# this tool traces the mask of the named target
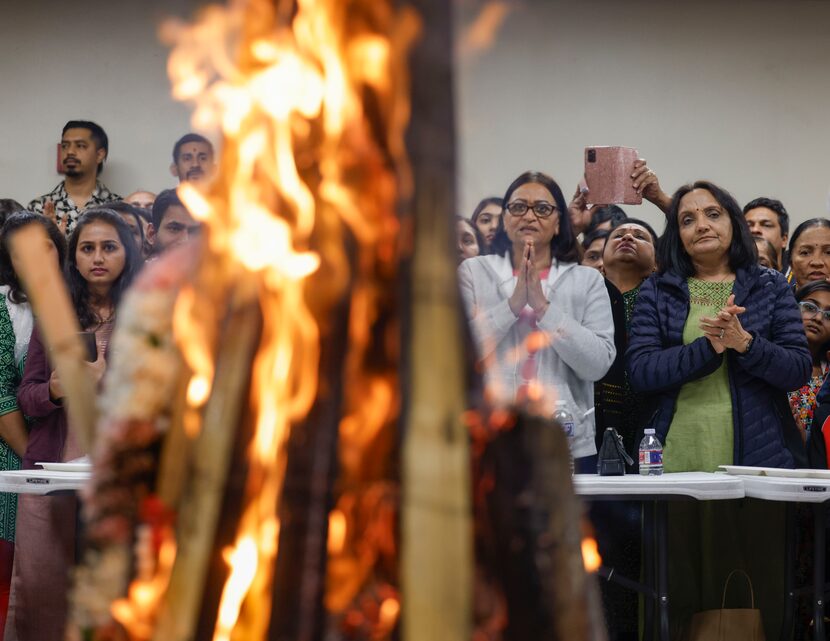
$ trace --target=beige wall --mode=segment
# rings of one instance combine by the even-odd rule
[[[669,189],[702,176],[723,183],[742,203],[759,194],[781,197],[796,220],[827,213],[830,137],[830,3],[819,0],[741,1],[735,0],[668,2],[657,0],[505,0],[514,5],[493,48],[476,57],[461,56],[457,68],[460,189],[459,209],[468,215],[480,196],[502,193],[511,179],[529,167],[551,172],[570,195],[582,170],[582,147],[592,144],[636,145]],[[190,128],[187,108],[171,100],[165,68],[167,49],[158,43],[156,29],[160,17],[174,13],[189,15],[198,0],[86,0],[80,2],[0,0],[0,115],[0,196],[27,200],[52,188],[61,179],[54,169],[55,147],[63,122],[74,117],[91,118],[105,127],[111,139],[111,156],[102,178],[121,194],[140,187],[156,190],[175,184],[168,172],[172,142]],[[459,27],[484,4],[483,0],[457,0]],[[629,208],[629,213],[660,221],[659,212],[649,205]]]
[[[0,0],[0,141],[0,197],[12,197],[24,202],[48,191],[63,178],[55,170],[55,146],[68,119],[90,119],[102,125],[110,138],[110,157],[101,179],[122,196],[138,187],[156,191],[176,184],[168,171],[173,142],[190,128],[188,109],[170,99],[166,70],[167,49],[158,42],[156,31],[159,18],[176,12],[186,16],[198,2],[183,0],[129,2],[125,0],[86,0],[68,3],[57,0]]]
[[[460,142],[460,209],[467,216],[481,196],[503,193],[510,180],[531,167],[552,173],[570,197],[582,171],[582,149],[588,145],[625,145],[639,148],[668,190],[695,179],[708,178],[728,188],[742,204],[759,195],[778,197],[786,204],[795,222],[827,213],[830,176],[830,3],[817,0],[747,1],[583,0],[576,2],[522,0],[506,20],[494,46],[478,57],[462,56],[457,93]],[[649,205],[626,208],[629,214],[662,223],[660,211]],[[456,17],[462,26],[483,2],[459,0],[462,9]]]

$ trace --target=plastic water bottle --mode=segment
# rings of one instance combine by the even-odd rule
[[[659,440],[656,436],[653,428],[645,429],[644,436],[639,445],[639,470],[641,475],[662,475],[663,471],[663,447]]]
[[[573,416],[568,408],[567,401],[563,400],[557,400],[555,404],[555,410],[552,418],[560,425],[564,432],[568,442],[571,474],[573,475],[574,471],[573,450],[573,444],[575,432],[575,424]]]

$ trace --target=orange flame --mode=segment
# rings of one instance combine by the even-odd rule
[[[590,573],[594,573],[601,567],[602,561],[598,548],[597,541],[592,537],[583,537],[581,545],[581,549],[585,570]]]
[[[329,518],[328,540],[327,545],[329,554],[338,554],[343,550],[345,543],[347,532],[347,524],[345,515],[340,509],[335,509],[330,513]]]
[[[176,554],[176,544],[171,531],[167,531],[161,545],[158,556],[157,567],[140,574],[131,584],[126,598],[120,599],[111,604],[110,610],[114,618],[130,631],[132,639],[152,639],[154,618],[153,614],[156,610],[168,584],[171,575]],[[150,536],[148,532],[144,532],[144,536]]]
[[[248,453],[249,471],[235,543],[224,552],[230,571],[222,593],[214,641],[264,639],[270,617],[272,576],[280,526],[277,513],[285,466],[284,448],[290,425],[306,415],[316,397],[320,331],[309,306],[308,277],[319,270],[327,276],[312,296],[315,308],[335,299],[350,280],[340,229],[347,226],[362,247],[373,247],[375,255],[358,259],[358,270],[372,271],[381,243],[395,235],[395,177],[381,151],[371,145],[363,102],[367,86],[381,97],[393,95],[407,79],[401,69],[405,45],[417,31],[410,20],[397,22],[398,38],[370,30],[379,14],[388,24],[391,11],[387,3],[374,0],[297,0],[289,23],[282,3],[265,0],[232,1],[227,9],[210,6],[193,26],[173,21],[163,26],[162,37],[175,45],[168,64],[175,98],[195,101],[194,127],[221,130],[226,144],[216,182],[207,194],[184,182],[178,190],[194,217],[206,224],[207,262],[233,288],[235,278],[258,283],[250,292],[258,297],[264,320],[260,346],[253,367],[250,399],[256,422]],[[208,293],[189,289],[178,299],[173,328],[192,375],[187,391],[186,433],[198,435],[200,418],[193,412],[203,406],[212,391],[215,332],[205,315],[212,302]],[[395,382],[379,377],[371,380],[370,392],[340,426],[358,441],[372,438],[395,410]],[[365,348],[378,294],[358,278],[354,286],[350,339]],[[389,99],[386,152],[401,169],[403,132],[409,109]],[[335,510],[330,516],[330,550],[342,549],[348,533],[344,513]],[[388,599],[382,603],[380,624],[391,631],[398,616],[399,602]],[[356,169],[363,172],[362,186],[371,185],[374,193],[364,193],[354,185]],[[351,370],[363,355],[353,356]],[[400,178],[407,185],[405,167]]]

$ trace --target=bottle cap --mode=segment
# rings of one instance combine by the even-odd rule
[[[652,435],[655,434],[655,429],[653,428],[647,428],[646,430],[645,428],[644,434],[648,435]]]

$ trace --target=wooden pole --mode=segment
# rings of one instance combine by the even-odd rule
[[[490,552],[486,569],[496,580],[504,595],[507,607],[507,626],[503,634],[504,641],[524,641],[528,639],[543,639],[551,641],[603,641],[605,634],[596,580],[586,573],[581,552],[583,507],[573,491],[567,442],[560,427],[548,420],[521,414],[513,428],[500,433],[484,450],[481,475],[489,478],[493,488],[486,501],[486,514],[482,520],[488,525],[485,545]]]
[[[418,0],[412,3],[427,27],[412,57],[412,117],[407,143],[416,184],[413,203],[414,253],[411,261],[409,335],[407,348],[409,397],[402,451],[403,484],[402,533],[403,640],[408,641],[436,640],[469,641],[472,617],[472,545],[470,463],[467,434],[460,420],[466,405],[462,318],[451,239],[455,206],[455,177],[454,116],[452,94],[452,36],[451,4],[443,0]]]
[[[85,452],[90,452],[93,445],[97,417],[95,385],[85,363],[85,351],[78,334],[81,330],[62,275],[57,260],[44,259],[44,247],[51,243],[44,228],[40,225],[32,224],[14,232],[9,239],[11,253],[15,261],[15,267],[27,293],[51,361],[57,372],[66,395],[69,428],[74,430],[79,443]]]
[[[191,641],[197,638],[196,631],[206,624],[205,615],[216,616],[216,606],[211,610],[202,608],[205,594],[212,591],[207,582],[210,567],[222,549],[217,542],[235,535],[239,515],[230,508],[242,509],[240,500],[246,476],[244,466],[244,446],[237,432],[247,414],[252,363],[260,339],[261,317],[258,301],[244,284],[239,284],[221,335],[216,362],[216,374],[210,398],[205,409],[201,431],[193,448],[192,466],[182,499],[177,525],[177,554],[169,586],[164,599],[154,637],[154,641]],[[221,535],[224,530],[232,532],[229,537]],[[236,494],[236,501],[229,497],[228,492]],[[218,589],[221,593],[222,579]]]

